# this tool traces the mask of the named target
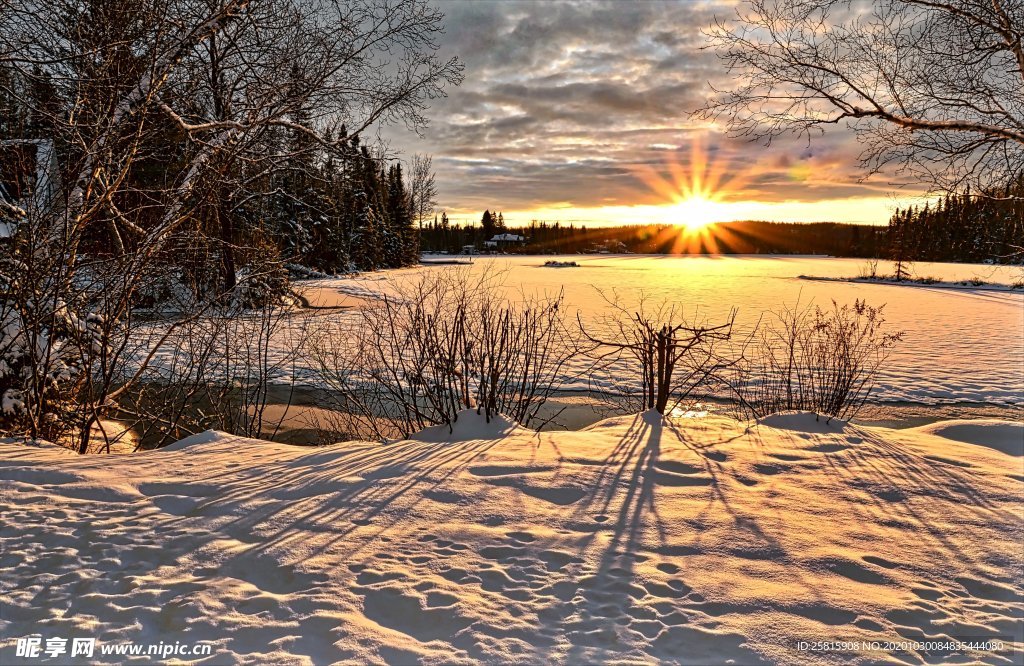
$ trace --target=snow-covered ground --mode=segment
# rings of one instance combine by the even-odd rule
[[[124,660],[99,654],[102,645],[209,642],[213,652],[199,664],[440,663],[785,663],[1021,663],[1024,613],[1024,424],[995,421],[939,423],[910,431],[860,427],[803,414],[777,415],[750,426],[715,416],[664,422],[654,414],[612,418],[582,431],[538,434],[464,412],[453,433],[436,428],[408,441],[385,444],[353,442],[308,449],[206,432],[163,450],[119,457],[78,457],[49,446],[0,445],[0,664],[47,662],[14,656],[18,637],[97,637],[96,661]],[[962,658],[943,644],[992,639],[1006,643]],[[76,663],[65,654],[49,663]]]
[[[918,280],[909,279],[897,280],[891,277],[832,277],[800,276],[801,279],[817,281],[846,282],[864,284],[870,284],[917,288],[936,289],[947,289],[978,292],[994,291],[999,292],[1017,292],[1024,293],[1024,283],[1019,282],[1010,284],[985,282],[980,278],[963,280],[952,282],[926,278]]]

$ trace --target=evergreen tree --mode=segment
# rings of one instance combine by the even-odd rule
[[[1024,181],[1008,184],[998,192],[985,192],[980,195],[972,194],[969,188],[962,193],[950,193],[938,201],[934,207],[929,203],[922,208],[914,207],[897,210],[892,217],[888,229],[889,244],[891,257],[902,265],[906,261],[945,261],[1006,263],[1023,261],[1022,249],[1024,234]]]
[[[484,241],[490,240],[495,235],[496,227],[496,221],[489,210],[484,211],[481,220],[481,225]]]
[[[394,164],[388,170],[386,177],[387,186],[385,204],[387,222],[384,234],[384,262],[387,267],[399,267],[407,264],[406,247],[408,241],[406,230],[406,226],[410,219],[409,207],[402,180],[401,168],[400,164]]]

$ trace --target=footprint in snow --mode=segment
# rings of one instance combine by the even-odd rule
[[[861,559],[869,563],[889,569],[894,569],[900,565],[880,557],[869,555],[864,555]]]
[[[671,460],[660,460],[654,463],[654,467],[660,470],[672,473],[689,475],[696,474],[704,471],[704,467],[691,464],[679,461]]]

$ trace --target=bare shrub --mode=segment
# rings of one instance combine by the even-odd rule
[[[269,380],[294,354],[285,335],[286,310],[265,305],[255,310],[246,309],[237,295],[247,290],[249,281],[266,281],[267,273],[255,269],[241,278],[235,293],[215,293],[199,300],[191,293],[154,310],[136,307],[135,295],[147,285],[180,285],[180,272],[174,267],[153,263],[141,268],[128,257],[90,256],[79,259],[72,277],[60,271],[64,261],[47,252],[33,251],[25,226],[11,245],[12,252],[0,258],[0,392],[4,397],[0,418],[0,434],[48,439],[83,452],[123,450],[129,441],[156,445],[211,427],[249,436],[261,432]]]
[[[804,410],[845,419],[852,418],[868,399],[878,373],[903,334],[886,332],[883,307],[873,307],[857,299],[853,305],[838,305],[834,300],[830,309],[794,306],[785,308],[762,325],[754,338],[743,363],[737,367],[734,387],[742,412],[756,418],[787,410]]]
[[[0,431],[9,435],[43,438],[73,446],[83,454],[91,449],[90,440],[97,431],[107,438],[103,422],[116,407],[116,399],[134,383],[139,321],[134,312],[135,297],[140,284],[156,280],[163,267],[138,254],[86,255],[75,252],[78,230],[71,234],[63,217],[48,209],[30,208],[20,215],[0,254],[0,321],[4,330],[0,338],[0,390],[4,397]]]
[[[150,446],[160,446],[207,429],[215,429],[243,436],[273,438],[281,427],[280,419],[270,422],[265,418],[272,383],[278,377],[292,378],[295,364],[301,352],[302,325],[294,325],[288,309],[267,307],[251,310],[231,305],[221,307],[205,316],[185,320],[158,349],[119,406],[118,416],[138,432],[140,442]],[[167,324],[154,324],[154,335]]]
[[[491,293],[470,311],[469,321],[477,326],[470,331],[471,349],[475,348],[476,354],[471,354],[471,370],[474,374],[477,391],[477,404],[488,418],[497,413],[501,413],[524,425],[542,427],[558,415],[543,418],[539,416],[540,409],[561,383],[565,366],[578,352],[578,341],[563,319],[563,297],[527,299],[515,304],[499,304]]]
[[[503,301],[498,276],[489,273],[475,279],[457,270],[427,273],[398,287],[397,291],[363,307],[350,320],[328,324],[311,337],[309,356],[317,366],[320,379],[331,389],[337,418],[333,430],[379,438],[405,436],[429,426],[454,423],[460,410],[474,407],[489,420],[499,412],[525,426],[541,428],[558,414],[542,417],[541,410],[563,381],[565,364],[579,351],[575,335],[564,321],[561,295],[548,298],[523,297],[515,301]]]
[[[875,257],[870,259],[866,260],[860,269],[858,277],[862,279],[874,280],[879,278],[878,267],[879,260]]]
[[[671,411],[699,391],[711,393],[725,371],[735,365],[738,359],[724,351],[720,344],[731,339],[736,314],[734,309],[724,324],[687,323],[681,315],[681,307],[663,303],[650,311],[642,298],[637,309],[632,311],[619,303],[615,297],[605,297],[613,311],[594,326],[586,326],[578,317],[579,327],[591,347],[586,351],[594,363],[594,371],[610,377],[616,376],[620,366],[639,366],[640,381],[613,382],[613,386],[598,388],[606,397],[632,411],[653,409],[662,414]],[[627,371],[625,377],[636,376]]]

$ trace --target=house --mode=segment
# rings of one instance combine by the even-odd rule
[[[510,247],[522,246],[526,241],[525,237],[520,235],[508,233],[494,235],[490,240],[484,241],[484,248],[489,249],[498,250]]]

